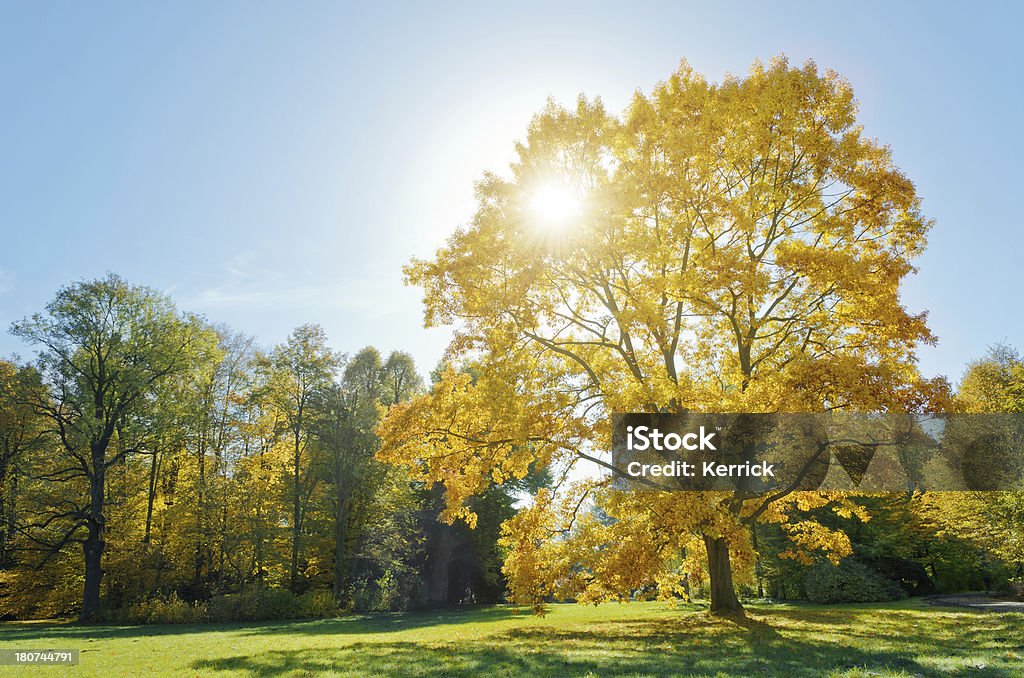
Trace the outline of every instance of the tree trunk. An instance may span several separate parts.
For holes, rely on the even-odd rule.
[[[84,622],[95,621],[99,615],[101,584],[103,576],[102,559],[105,543],[104,493],[105,489],[105,451],[98,452],[94,449],[92,454],[93,460],[93,472],[90,478],[90,507],[88,519],[88,534],[83,544],[85,567],[85,576],[83,602],[79,619]]]
[[[349,500],[346,492],[339,490],[337,498],[335,533],[335,556],[334,569],[333,592],[335,599],[340,599],[346,588],[348,571],[346,565],[346,532]]]
[[[714,538],[705,535],[703,539],[706,547],[711,589],[711,613],[720,616],[741,616],[745,613],[736,595],[732,579],[731,565],[728,544],[724,538]]]
[[[151,462],[147,503],[147,510],[144,535],[143,544],[149,544],[151,540],[151,533],[157,483],[157,472],[159,460],[159,448],[155,448],[151,457]]]
[[[756,521],[751,525],[752,545],[755,556],[755,576],[758,588],[758,597],[763,600],[764,596],[763,571],[761,561],[758,540],[757,524]]]
[[[11,472],[9,478],[5,467],[0,473],[0,487],[4,491],[0,498],[0,510],[2,510],[2,532],[0,532],[0,567],[5,567],[10,559],[10,543],[14,536],[16,527],[15,502],[18,476],[15,472]]]
[[[206,526],[205,522],[206,496],[205,441],[201,441],[198,447],[197,458],[199,469],[199,475],[197,489],[196,532],[196,539],[194,559],[193,588],[198,590],[201,585],[206,553]]]
[[[429,606],[444,606],[449,604],[449,572],[454,544],[453,526],[442,523],[438,523],[435,528],[435,538],[430,553],[427,587]]]
[[[300,494],[300,461],[301,449],[298,434],[296,434],[293,465],[294,498],[293,505],[291,557],[290,564],[289,588],[292,593],[297,593],[298,579],[297,575],[299,548],[301,499]]]

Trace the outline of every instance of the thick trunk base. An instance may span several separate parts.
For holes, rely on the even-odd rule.
[[[704,541],[707,553],[711,591],[711,613],[717,616],[736,617],[744,616],[745,612],[736,595],[732,578],[730,558],[728,544],[725,539],[705,536]]]
[[[443,607],[448,605],[452,602],[450,598],[450,568],[453,552],[454,542],[453,527],[439,522],[435,527],[435,537],[433,546],[429,554],[429,566],[427,580],[428,603],[432,607]]]
[[[102,562],[103,542],[95,539],[87,539],[83,547],[85,563],[85,576],[83,596],[83,602],[79,618],[81,622],[88,623],[97,621],[100,613],[100,587],[103,575]]]

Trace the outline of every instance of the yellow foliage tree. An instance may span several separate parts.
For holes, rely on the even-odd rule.
[[[908,411],[931,407],[944,393],[944,382],[925,383],[915,370],[915,347],[933,341],[922,314],[911,314],[900,303],[899,287],[924,245],[929,222],[922,216],[913,184],[894,166],[889,148],[861,134],[852,87],[836,73],[776,58],[766,66],[756,62],[746,77],[709,83],[685,63],[649,94],[637,93],[621,118],[582,96],[573,111],[550,104],[533,120],[508,179],[488,174],[478,185],[476,217],[428,261],[413,261],[406,269],[408,281],[424,288],[426,325],[457,324],[449,356],[476,362],[479,379],[447,370],[430,394],[393,409],[381,428],[382,458],[412,466],[425,481],[445,484],[450,518],[473,520],[463,501],[491,482],[524,475],[531,464],[575,463],[610,448],[610,412]],[[799,501],[852,510],[836,497],[692,493],[622,496],[602,492],[609,525],[575,515],[582,499],[544,496],[506,527],[510,587],[521,601],[563,592],[587,600],[610,600],[664,579],[681,552],[705,551],[713,612],[742,613],[732,582],[733,565],[752,562],[747,527],[755,520],[785,522],[785,503]],[[844,536],[808,524],[787,529],[800,549],[844,550]]]

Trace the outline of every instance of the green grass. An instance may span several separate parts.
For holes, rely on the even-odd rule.
[[[579,675],[655,675],[916,676],[961,675],[1024,676],[1024,615],[985,613],[933,607],[912,601],[895,604],[834,606],[791,605],[751,606],[748,620],[739,623],[713,618],[693,605],[672,609],[658,602],[590,607],[557,604],[543,619],[502,606],[459,611],[296,622],[197,626],[81,626],[37,623],[0,623],[0,649],[79,648],[82,662],[75,668],[42,667],[33,669],[0,667],[0,675],[91,676],[359,676],[377,674],[402,676]]]

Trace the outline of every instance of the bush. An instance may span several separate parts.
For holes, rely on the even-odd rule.
[[[922,564],[916,561],[895,556],[885,556],[865,557],[861,556],[860,560],[881,576],[898,584],[909,596],[930,595],[935,592],[935,585]]]
[[[303,594],[298,598],[299,606],[302,617],[311,618],[324,618],[336,616],[341,612],[337,601],[334,597],[331,591],[323,590],[314,590]]]
[[[244,606],[241,594],[226,594],[212,597],[207,606],[208,610],[208,620],[212,622],[226,622],[243,620],[242,613]]]
[[[284,589],[270,588],[268,589],[257,589],[238,594],[228,594],[216,596],[211,599],[208,607],[210,620],[217,622],[246,621],[261,621],[265,620],[298,618],[302,616],[298,599],[290,592]]]
[[[26,565],[0,571],[0,619],[69,618],[77,616],[82,597],[82,579],[74,575],[66,566],[66,560],[61,555],[40,571]]]
[[[353,605],[356,610],[362,612],[375,612],[404,611],[410,607],[411,593],[408,586],[403,586],[403,580],[389,571],[376,580],[365,578],[359,580],[353,588]]]
[[[146,624],[177,624],[196,623],[205,621],[207,614],[206,604],[191,604],[180,599],[175,592],[164,598],[156,597],[129,606],[126,616],[128,622]]]
[[[339,613],[339,608],[330,591],[320,590],[308,592],[300,596],[296,596],[286,589],[268,588],[249,591],[239,594],[227,594],[213,597],[208,606],[208,617],[210,621],[220,622],[307,618],[319,618],[335,616]]]
[[[819,603],[878,602],[897,600],[907,596],[898,584],[888,579],[856,560],[846,559],[837,566],[827,563],[814,566],[805,574],[804,585],[808,600]]]
[[[1024,577],[1017,577],[1009,579],[1008,581],[1012,595],[1017,599],[1024,600]]]
[[[154,597],[105,614],[102,619],[108,622],[146,624],[177,624],[213,622],[263,621],[281,619],[320,618],[337,616],[340,610],[330,591],[314,590],[297,597],[285,589],[272,588],[254,590],[239,594],[216,595],[207,603],[189,603],[174,593],[164,597]]]

